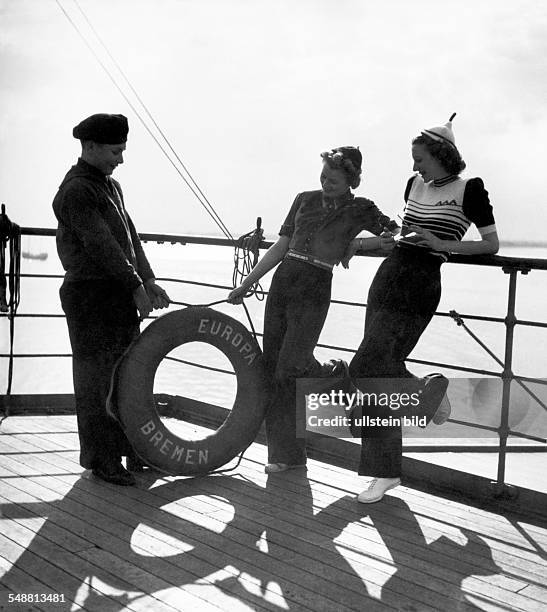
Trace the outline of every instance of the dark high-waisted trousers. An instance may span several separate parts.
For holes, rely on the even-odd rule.
[[[73,378],[80,448],[80,464],[85,468],[94,468],[120,461],[121,457],[131,453],[131,447],[119,424],[106,413],[106,402],[114,365],[137,335],[139,330],[137,313],[131,292],[121,287],[119,282],[106,280],[64,282],[60,290],[61,303],[66,316],[73,355]]]
[[[307,263],[286,258],[278,267],[273,277],[265,309],[263,351],[270,398],[265,420],[268,443],[268,463],[278,462],[296,465],[306,463],[305,438],[297,438],[296,419],[296,378],[320,376],[321,366],[312,353],[319,339],[330,304],[332,273],[328,270],[313,266]]]
[[[376,378],[414,378],[405,365],[406,360],[433,316],[439,303],[441,294],[440,269],[442,261],[439,257],[414,249],[396,247],[380,266],[370,287],[367,306],[364,337],[350,365],[350,374],[353,379]],[[401,427],[376,428],[372,431],[364,427],[363,432],[361,459],[358,474],[383,478],[395,478],[401,476],[402,452]],[[366,381],[359,385],[363,392],[367,392]],[[409,380],[409,391],[414,388]]]

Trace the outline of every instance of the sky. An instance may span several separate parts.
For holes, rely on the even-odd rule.
[[[422,129],[444,123],[453,111],[456,142],[468,167],[465,176],[482,176],[494,207],[500,239],[544,241],[547,222],[544,181],[547,152],[547,3],[542,0],[462,0],[458,3],[437,0],[111,0],[0,0],[0,201],[5,203],[10,218],[22,226],[56,227],[50,203],[64,175],[80,154],[79,142],[71,137],[72,127],[89,114],[100,112],[124,113],[131,123],[124,164],[113,175],[122,183],[127,207],[140,232],[219,235],[219,231],[59,8],[60,3],[84,33],[140,113],[141,108],[82,17],[81,8],[176,151],[234,236],[250,230],[260,215],[267,235],[275,236],[297,192],[318,188],[322,151],[348,144],[359,146],[364,156],[364,178],[356,194],[367,196],[392,217],[402,210],[404,186],[412,172],[410,142]]]

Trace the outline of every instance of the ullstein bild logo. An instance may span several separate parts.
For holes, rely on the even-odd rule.
[[[354,418],[346,415],[336,415],[328,417],[323,417],[316,414],[307,415],[307,429],[310,430],[323,428],[340,427],[345,427],[349,428],[350,426],[359,427],[425,427],[427,423],[427,419],[425,416],[421,417],[417,416],[408,417],[404,416],[400,417],[371,417],[368,415]]]

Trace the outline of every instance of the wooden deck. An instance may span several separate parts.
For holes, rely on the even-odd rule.
[[[0,610],[192,611],[299,610],[318,612],[396,610],[412,611],[547,610],[547,525],[526,517],[492,512],[403,487],[389,493],[382,502],[368,506],[357,504],[354,497],[365,481],[349,471],[311,460],[309,470],[269,476],[264,475],[265,447],[255,444],[247,452],[239,468],[232,473],[198,478],[172,478],[149,472],[138,476],[138,487],[116,487],[91,478],[79,466],[75,416],[10,416],[0,427]],[[66,603],[9,603],[9,594],[62,594]]]

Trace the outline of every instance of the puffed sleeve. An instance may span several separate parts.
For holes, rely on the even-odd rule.
[[[365,198],[356,198],[356,202],[358,202],[360,210],[360,221],[361,228],[375,235],[379,235],[386,229],[391,231],[395,230],[398,226],[396,221],[392,220],[386,215],[382,213],[380,209],[376,206],[374,202]]]
[[[462,205],[463,211],[467,218],[475,224],[477,228],[482,229],[493,227],[492,231],[495,231],[495,222],[492,205],[490,203],[488,193],[484,187],[482,179],[478,178],[474,178],[467,181]]]
[[[281,236],[286,236],[290,238],[294,232],[295,226],[295,222],[296,214],[300,206],[302,199],[303,194],[299,193],[296,197],[286,218],[280,229],[279,234]]]
[[[408,203],[408,199],[413,182],[415,178],[415,176],[413,176],[408,180],[404,193],[404,201]]]

